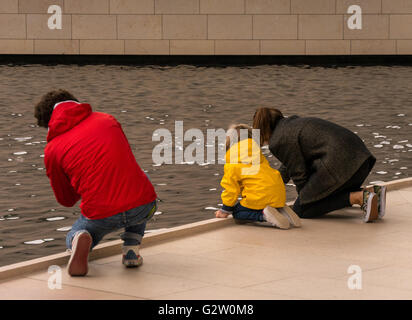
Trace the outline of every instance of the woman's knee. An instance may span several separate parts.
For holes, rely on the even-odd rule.
[[[319,211],[315,210],[310,206],[305,205],[301,205],[298,200],[296,200],[293,206],[293,209],[298,216],[303,219],[309,219],[318,217],[324,215],[324,213],[319,213]]]

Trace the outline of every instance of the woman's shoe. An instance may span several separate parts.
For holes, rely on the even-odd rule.
[[[385,216],[386,210],[386,194],[387,188],[386,186],[374,185],[366,189],[369,190],[367,191],[376,193],[378,197],[378,218],[381,219]]]
[[[361,207],[364,212],[364,214],[363,221],[367,223],[367,222],[371,222],[378,219],[379,215],[378,206],[378,197],[376,193],[368,191],[369,190],[364,190],[363,193],[363,203]]]
[[[288,206],[284,206],[286,207],[278,208],[278,209],[282,215],[284,215],[289,221],[292,226],[297,227],[301,227],[301,221],[299,217],[293,210],[293,209]]]
[[[139,253],[139,246],[125,246],[125,244],[122,248],[123,255],[122,256],[122,264],[126,266],[128,268],[132,268],[141,266],[143,263],[143,259]]]
[[[72,243],[71,257],[68,263],[67,270],[70,276],[85,276],[88,272],[88,258],[89,254],[92,244],[92,238],[89,232],[85,231],[78,231],[73,238]]]
[[[288,229],[290,228],[290,224],[288,218],[287,218],[278,211],[277,208],[276,208],[268,206],[263,210],[263,213],[265,220],[274,226],[275,226],[281,229]]]
[[[378,195],[378,215],[379,219],[381,219],[385,216],[386,210],[386,195],[387,187],[385,186],[374,185],[373,188],[374,188],[374,192]]]

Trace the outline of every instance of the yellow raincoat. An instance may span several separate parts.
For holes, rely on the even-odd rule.
[[[241,141],[233,145],[226,153],[226,163],[224,167],[224,175],[221,181],[221,185],[224,189],[221,196],[224,206],[233,207],[237,202],[240,194],[241,198],[240,204],[245,207],[256,210],[264,209],[268,205],[274,207],[285,207],[286,195],[285,187],[281,176],[278,170],[271,168],[268,161],[262,153],[260,147],[254,140],[249,138]]]

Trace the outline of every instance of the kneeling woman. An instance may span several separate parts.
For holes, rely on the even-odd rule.
[[[270,152],[281,161],[282,165],[279,170],[285,184],[292,178],[299,196],[293,206],[294,211],[302,218],[312,218],[322,216],[329,212],[357,204],[361,206],[363,213],[363,221],[368,222],[384,217],[385,211],[386,187],[375,186],[368,190],[360,188],[375,164],[376,160],[359,137],[349,130],[331,122],[317,118],[292,116],[285,118],[280,111],[273,108],[261,108],[256,111],[253,121],[253,127],[260,130],[262,144],[269,144]]]

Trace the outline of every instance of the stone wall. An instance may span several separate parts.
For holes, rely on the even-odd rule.
[[[0,0],[0,54],[63,54],[76,55],[80,54],[135,55],[363,55],[381,55],[412,54],[412,0]],[[352,5],[359,5],[362,9],[362,30],[349,30],[347,9]],[[62,10],[62,29],[49,30],[48,21],[53,14],[47,13],[50,5],[59,5]]]

